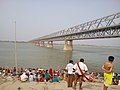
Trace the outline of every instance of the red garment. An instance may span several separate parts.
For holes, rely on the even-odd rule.
[[[51,80],[53,77],[53,72],[51,67],[49,70],[49,76]]]
[[[40,78],[40,82],[44,82],[44,78]]]

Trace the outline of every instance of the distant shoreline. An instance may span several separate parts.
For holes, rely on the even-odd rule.
[[[29,43],[26,41],[16,41],[18,43]],[[14,43],[15,41],[4,41],[0,40],[0,42],[10,42]]]

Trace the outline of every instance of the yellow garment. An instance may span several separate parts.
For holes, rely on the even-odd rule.
[[[109,85],[112,84],[112,73],[104,73],[104,80],[105,84]]]

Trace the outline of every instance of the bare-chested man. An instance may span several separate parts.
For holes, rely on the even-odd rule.
[[[114,57],[113,56],[109,56],[108,59],[107,63],[106,61],[105,63],[102,67],[102,69],[104,73],[104,85],[103,90],[107,90],[108,86],[112,83],[112,75],[113,67],[112,62],[114,61]]]

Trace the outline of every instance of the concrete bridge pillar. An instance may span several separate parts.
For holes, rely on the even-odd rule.
[[[65,40],[64,46],[64,50],[73,50],[73,43],[72,42],[74,41],[70,40]]]
[[[39,46],[39,41],[36,41],[35,44],[37,46]]]
[[[44,41],[40,41],[40,45],[41,47],[45,46],[44,43]]]
[[[53,48],[53,41],[48,41],[47,47],[49,48]]]

